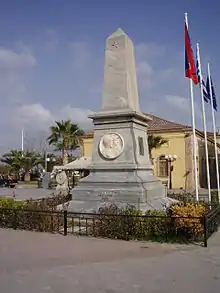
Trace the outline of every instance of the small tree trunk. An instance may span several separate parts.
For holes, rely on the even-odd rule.
[[[64,138],[64,142],[63,157],[63,165],[68,164],[68,138]]]
[[[68,152],[69,151],[65,150],[63,152],[63,165],[69,164],[68,163]]]
[[[26,172],[24,177],[24,181],[27,182],[31,181],[30,180],[30,176],[31,177],[29,172]]]

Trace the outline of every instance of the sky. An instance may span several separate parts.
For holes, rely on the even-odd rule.
[[[44,146],[49,126],[53,124],[55,120],[70,119],[86,130],[92,130],[92,123],[87,117],[90,113],[99,111],[101,104],[105,55],[105,39],[119,27],[127,33],[134,43],[137,75],[138,79],[139,97],[141,110],[179,123],[190,124],[191,120],[189,93],[189,82],[184,76],[184,13],[188,11],[189,29],[193,48],[195,53],[196,42],[199,42],[203,75],[206,76],[207,62],[211,63],[211,72],[220,109],[220,86],[217,81],[220,74],[220,59],[218,53],[220,45],[220,39],[217,29],[220,25],[220,2],[216,0],[210,0],[208,6],[205,0],[169,0],[163,1],[135,0],[113,0],[109,1],[93,0],[40,0],[36,1],[24,0],[15,1],[11,0],[0,0],[0,96],[1,100],[0,115],[0,152],[13,148],[21,147],[21,129],[24,128],[26,147]],[[196,127],[202,130],[201,101],[198,87],[194,87],[194,91],[196,115]],[[211,131],[212,124],[210,108],[206,104],[208,127]],[[220,128],[220,114],[216,112],[216,125]]]

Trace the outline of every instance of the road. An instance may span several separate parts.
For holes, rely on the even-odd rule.
[[[54,235],[43,233],[7,230],[0,230],[0,293],[41,293],[46,292],[61,293],[99,293],[103,292],[108,293],[124,292],[129,293],[177,293],[208,293],[219,293],[220,283],[220,232],[216,233],[214,237],[209,241],[209,247],[205,248],[194,245],[189,246],[133,242],[70,236]]]

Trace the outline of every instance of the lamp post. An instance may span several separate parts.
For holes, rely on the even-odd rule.
[[[175,160],[176,162],[177,156],[178,155],[169,155],[171,154],[167,155],[166,154],[165,158],[168,162],[168,166],[169,178],[169,189],[172,189],[172,178],[173,166],[172,164]]]
[[[54,158],[49,158],[48,159],[47,154],[46,152],[45,159],[45,171],[47,172],[48,167],[48,163],[51,161],[55,162],[56,160],[56,158],[52,157]]]

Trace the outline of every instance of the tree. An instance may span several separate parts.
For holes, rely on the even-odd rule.
[[[22,155],[22,151],[18,150],[12,150],[8,153],[6,153],[2,155],[1,162],[5,163],[9,168],[10,173],[11,172],[16,172],[14,173],[18,174],[21,168],[20,162],[20,158]]]
[[[153,149],[157,149],[160,148],[160,147],[168,142],[168,140],[162,138],[164,137],[160,136],[149,135],[148,138],[149,155],[151,160],[152,160],[152,151]]]
[[[63,160],[63,164],[67,164],[68,162],[68,154],[69,150],[74,150],[79,147],[79,146],[81,142],[81,137],[84,133],[84,131],[80,129],[78,125],[77,124],[73,124],[72,125],[71,120],[63,120],[59,121],[55,121],[55,125],[51,126],[50,129],[51,134],[50,135],[47,139],[49,144],[55,146],[56,150],[60,150],[62,152]]]
[[[30,181],[31,176],[30,174],[30,170],[40,164],[42,164],[43,160],[42,156],[39,153],[26,151],[27,152],[23,152],[23,155],[19,158],[19,162],[22,169],[24,169],[25,172],[24,181]]]
[[[41,164],[43,160],[41,155],[35,152],[31,152],[27,151],[23,152],[19,150],[12,150],[8,153],[2,155],[1,162],[2,162],[8,165],[11,172],[15,172],[17,175],[21,169],[24,169],[25,173],[24,181],[30,181],[30,171],[31,169],[39,164]]]

